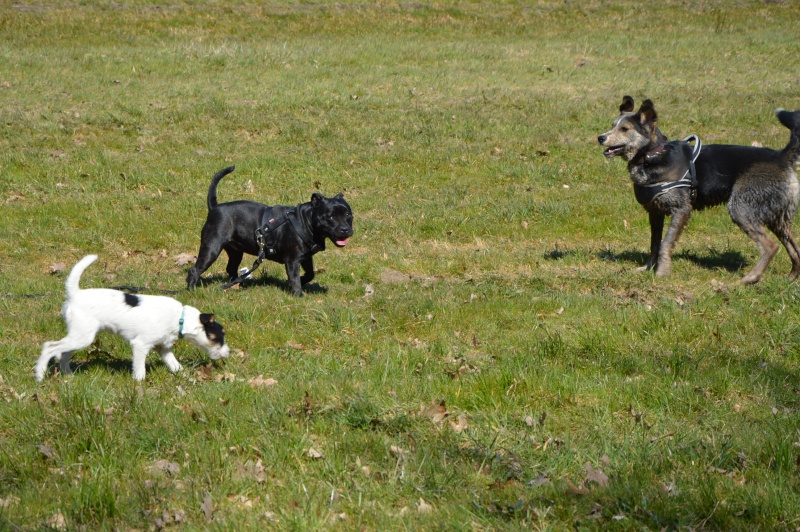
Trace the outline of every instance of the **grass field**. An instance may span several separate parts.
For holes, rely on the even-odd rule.
[[[318,529],[795,529],[800,527],[800,334],[797,283],[788,283],[789,259],[782,249],[758,286],[737,283],[757,259],[757,249],[731,222],[724,208],[697,214],[678,245],[672,276],[663,280],[635,270],[644,263],[650,235],[645,212],[635,202],[623,161],[603,159],[595,137],[609,128],[624,94],[655,100],[662,130],[672,139],[695,133],[704,141],[784,147],[789,134],[775,119],[774,108],[800,109],[800,4],[787,1],[584,1],[394,3],[156,2],[0,2],[0,450],[0,530]],[[175,349],[186,370],[173,376],[154,353],[143,384],[130,378],[130,347],[108,334],[73,358],[74,376],[50,374],[38,385],[31,372],[43,342],[64,336],[60,310],[66,273],[86,253],[101,255],[83,277],[82,287],[129,285],[156,291],[183,290],[188,265],[178,264],[180,254],[197,252],[210,176],[231,163],[238,168],[219,185],[219,200],[248,199],[289,205],[307,201],[313,192],[344,193],[355,213],[355,234],[347,247],[317,254],[318,276],[304,299],[290,296],[282,266],[266,263],[246,289],[221,291],[224,259],[212,266],[202,287],[174,297],[218,316],[235,354],[214,364],[187,343]]]

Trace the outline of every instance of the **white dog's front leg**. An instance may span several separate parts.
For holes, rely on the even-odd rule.
[[[134,380],[139,381],[143,380],[145,378],[146,370],[145,364],[147,355],[149,353],[151,346],[132,343],[133,356],[132,365],[132,376]]]
[[[163,361],[172,373],[176,373],[182,369],[182,365],[178,362],[173,353],[170,347],[160,346],[159,348],[159,352]]]

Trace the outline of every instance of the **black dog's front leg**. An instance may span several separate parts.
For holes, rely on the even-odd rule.
[[[668,276],[671,272],[672,266],[671,260],[673,251],[678,239],[688,223],[692,210],[691,206],[689,206],[673,212],[671,216],[671,220],[659,252],[658,263],[656,269],[656,275],[660,277]]]
[[[303,295],[301,284],[300,269],[300,261],[293,260],[285,263],[287,275],[290,285],[292,294],[297,297],[302,297]]]
[[[312,256],[307,256],[309,257],[304,258],[300,263],[305,274],[300,278],[301,285],[307,284],[314,279],[315,275]]]
[[[663,228],[665,217],[663,214],[649,213],[649,220],[651,232],[650,255],[647,260],[645,265],[639,269],[642,271],[648,271],[654,268],[657,265],[662,240]]]

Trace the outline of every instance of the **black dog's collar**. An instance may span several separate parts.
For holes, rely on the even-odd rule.
[[[696,135],[692,135],[682,140],[685,142],[695,142],[688,169],[680,179],[676,181],[643,185],[635,184],[633,186],[636,199],[642,205],[647,205],[662,195],[676,188],[689,188],[693,200],[695,196],[697,188],[697,178],[695,166],[695,162],[700,153],[702,146],[700,139]],[[663,153],[663,144],[648,152],[644,159],[651,157],[657,153]]]

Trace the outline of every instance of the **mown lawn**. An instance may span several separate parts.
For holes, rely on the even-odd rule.
[[[194,529],[794,529],[800,526],[800,467],[798,283],[788,283],[789,260],[782,249],[760,284],[748,288],[737,283],[754,263],[758,251],[721,208],[697,214],[677,246],[672,277],[661,280],[635,270],[645,262],[649,236],[646,213],[635,203],[623,161],[603,159],[595,137],[609,128],[624,94],[655,100],[662,130],[673,139],[696,133],[703,141],[784,147],[789,134],[774,117],[774,108],[800,109],[800,5],[791,1],[538,2],[191,2],[0,2],[0,451],[0,530]],[[344,194],[355,212],[355,235],[344,249],[330,248],[315,257],[320,273],[303,299],[290,296],[282,266],[267,263],[245,289],[221,291],[225,261],[216,262],[197,291],[186,292],[182,254],[197,254],[210,176],[232,163],[237,169],[220,184],[218,197],[295,205],[315,193]],[[71,265],[90,252],[101,256],[83,277],[83,287],[131,286],[164,293],[216,314],[235,353],[225,362],[212,363],[187,343],[175,349],[186,370],[173,376],[154,353],[142,384],[130,378],[130,347],[108,334],[73,358],[74,376],[51,373],[37,385],[31,371],[44,341],[63,337],[63,283]]]

